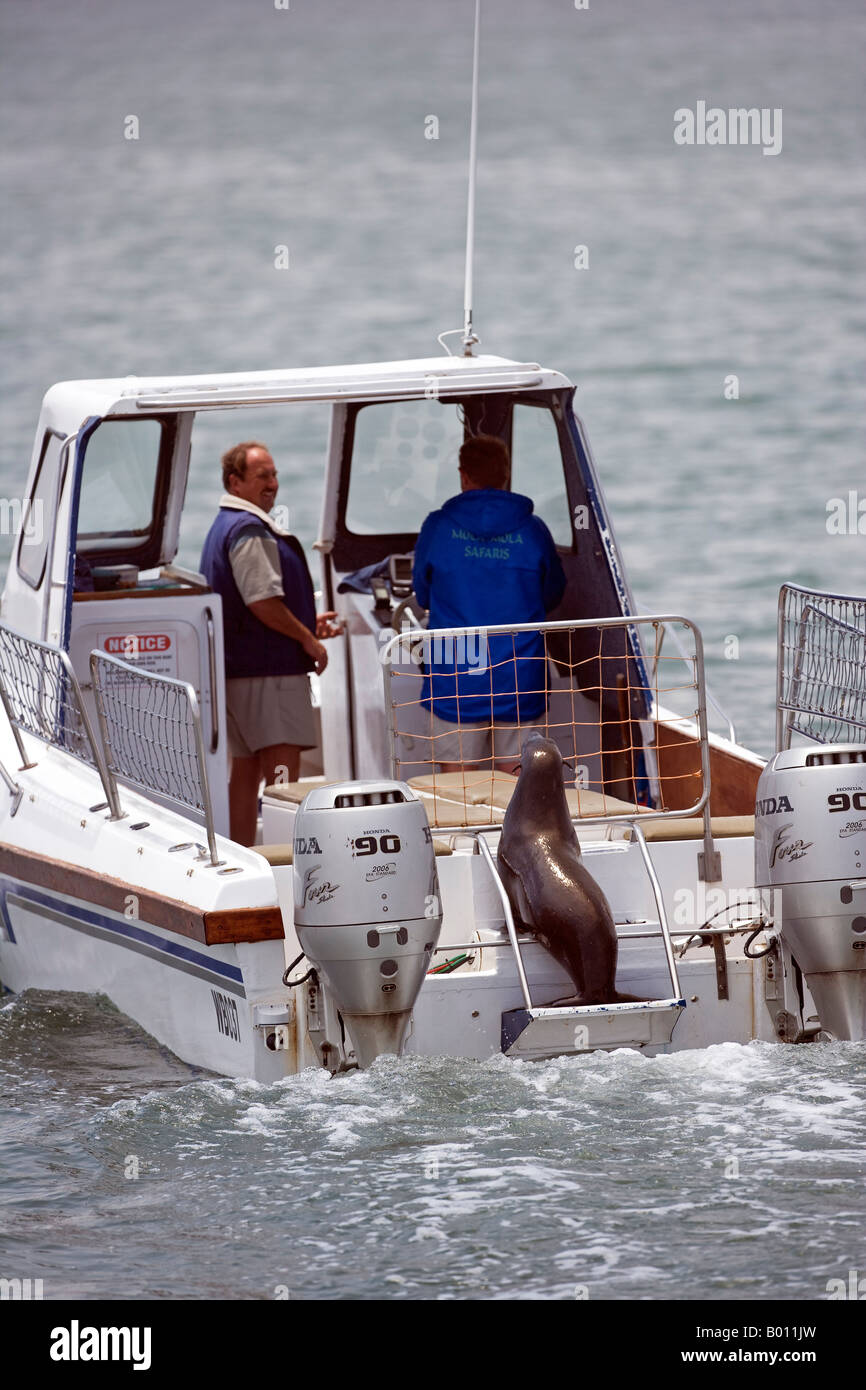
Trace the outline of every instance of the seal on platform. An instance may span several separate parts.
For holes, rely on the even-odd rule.
[[[523,746],[519,778],[504,818],[498,854],[499,873],[505,887],[518,925],[531,931],[570,975],[578,991],[574,997],[554,1001],[557,1005],[570,1006],[638,1001],[636,996],[617,993],[615,985],[618,946],[615,926],[607,899],[582,862],[580,846],[570,818],[563,781],[561,753],[554,742],[534,732]]]

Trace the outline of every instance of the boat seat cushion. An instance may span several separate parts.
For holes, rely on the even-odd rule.
[[[466,770],[462,772],[427,774],[410,779],[409,784],[421,797],[431,826],[478,826],[501,823],[517,783],[517,776],[501,771]],[[566,788],[566,798],[570,815],[574,819],[642,813],[647,809],[589,789]],[[310,789],[336,784],[333,779],[318,778],[307,781],[274,784],[265,789],[265,797],[298,807]]]
[[[434,795],[423,787],[415,787],[414,781],[410,784],[418,792],[424,805],[431,827],[444,826],[481,826],[502,820],[503,810],[491,812],[489,805],[466,804],[458,795],[446,797]],[[298,807],[312,788],[338,784],[335,779],[319,778],[311,781],[274,784],[265,788],[264,796],[271,800]]]
[[[308,793],[315,788],[336,784],[336,779],[327,780],[323,777],[316,777],[305,781],[291,782],[273,784],[265,787],[264,795],[270,799],[285,802],[296,806],[300,804]]]
[[[702,818],[675,819],[650,822],[641,827],[647,842],[657,842],[699,839],[703,839],[704,825]],[[754,836],[755,822],[753,815],[711,817],[712,836],[717,839]]]
[[[499,771],[468,771],[419,776],[410,780],[410,785],[424,797],[425,803],[429,800],[435,801],[444,814],[448,802],[471,811],[475,808],[492,807],[495,811],[504,812],[507,808],[517,783],[517,776]],[[566,797],[570,815],[574,819],[611,815],[623,815],[643,813],[646,809],[599,792],[584,788],[566,788]],[[480,823],[474,817],[467,824]],[[490,818],[499,821],[502,816],[495,816]],[[439,824],[449,823],[440,818]]]
[[[273,867],[287,866],[293,864],[293,845],[288,844],[258,845],[251,846],[253,850],[266,859],[269,864]]]

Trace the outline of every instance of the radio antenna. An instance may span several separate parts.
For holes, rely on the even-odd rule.
[[[476,0],[475,9],[474,43],[470,135],[468,202],[467,209],[463,344],[465,356],[472,356],[472,348],[479,340],[473,329],[473,315],[472,310],[476,172],[477,154],[477,130],[481,0]]]
[[[448,330],[437,335],[437,339],[448,355],[453,355],[445,339],[461,334],[464,357],[472,357],[472,346],[480,341],[474,330],[472,309],[476,171],[477,159],[477,123],[478,103],[481,0],[475,0],[474,47],[470,129],[469,173],[467,211],[464,296],[464,325],[462,329]]]

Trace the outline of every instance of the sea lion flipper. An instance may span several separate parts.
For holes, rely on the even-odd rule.
[[[647,1003],[652,1001],[648,998],[614,991],[611,993],[606,991],[603,1000],[594,996],[589,998],[584,994],[557,998],[549,1002],[545,1007],[560,1007],[565,1008],[588,1007],[610,1004],[623,1003]]]
[[[529,931],[535,930],[534,915],[523,883],[519,875],[500,851],[498,857],[499,873],[509,899],[514,916],[518,925]]]

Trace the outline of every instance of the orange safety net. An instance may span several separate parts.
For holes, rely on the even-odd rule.
[[[440,826],[458,821],[469,825],[501,822],[520,769],[520,747],[534,729],[555,742],[563,755],[563,780],[572,817],[626,816],[638,810],[686,810],[701,800],[703,777],[697,710],[702,702],[696,656],[662,651],[663,624],[649,619],[643,654],[649,680],[643,681],[627,629],[639,627],[640,619],[617,626],[538,627],[530,632],[474,629],[449,634],[406,632],[391,650],[390,717],[396,775],[422,790]]]

